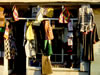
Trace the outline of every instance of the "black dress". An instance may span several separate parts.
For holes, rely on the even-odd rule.
[[[93,30],[94,31],[91,31],[87,33],[86,32],[82,33],[82,38],[83,38],[82,42],[83,46],[83,54],[82,59],[85,61],[93,61],[94,60],[94,56],[93,45],[95,42],[99,41],[97,33],[97,29],[95,24]]]

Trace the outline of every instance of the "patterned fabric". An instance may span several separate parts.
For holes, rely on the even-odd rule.
[[[9,59],[14,59],[16,57],[14,56],[18,54],[16,53],[17,49],[15,45],[15,42],[14,37],[13,39],[10,35],[10,39],[4,39],[4,48],[5,52],[4,50],[5,54],[4,52],[6,58]]]
[[[4,41],[4,48],[5,52],[4,50],[4,56],[8,59],[14,59],[17,54],[17,50],[15,42],[15,37],[14,39],[12,29],[9,29],[9,32],[8,39],[5,38]]]
[[[59,17],[59,23],[68,23],[70,18],[70,14],[67,8],[64,8]]]
[[[18,14],[18,12],[16,6],[13,6],[13,10],[12,8],[13,12],[13,16],[15,21],[19,21]]]
[[[6,22],[6,27],[4,35],[4,38],[8,39],[9,37],[9,27],[8,29],[9,22]]]

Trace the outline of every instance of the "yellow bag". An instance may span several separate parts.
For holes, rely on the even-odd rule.
[[[29,24],[29,25],[26,31],[26,39],[29,40],[34,40],[34,30],[32,28],[32,24],[26,23],[28,24]]]
[[[52,16],[53,18],[53,16],[54,12],[53,14],[54,9],[52,8],[45,8],[43,15],[51,18]]]

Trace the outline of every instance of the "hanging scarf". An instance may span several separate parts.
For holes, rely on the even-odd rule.
[[[54,39],[54,37],[51,25],[50,26],[50,21],[47,20],[43,22],[46,22],[44,24],[45,34],[45,38],[46,40],[50,40]]]
[[[64,8],[59,17],[59,23],[68,23],[70,18],[70,14],[67,8]]]
[[[9,38],[9,27],[8,29],[9,22],[6,22],[6,27],[4,35],[4,38],[7,39]]]
[[[13,9],[13,17],[15,21],[19,21],[18,14],[18,12],[16,6],[14,4],[12,11]]]

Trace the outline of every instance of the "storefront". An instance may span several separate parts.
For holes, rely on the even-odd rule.
[[[5,19],[5,23],[6,23],[4,27],[0,27],[1,28],[1,32],[0,42],[1,46],[0,51],[0,65],[1,63],[0,70],[1,75],[11,75],[15,74],[28,75],[39,75],[43,74],[60,75],[58,74],[67,75],[74,75],[72,74],[79,75],[93,75],[94,72],[93,67],[96,64],[93,62],[98,62],[96,58],[98,56],[96,55],[95,54],[95,49],[99,51],[93,45],[99,43],[100,33],[99,19],[100,13],[99,15],[100,10],[99,1],[78,1],[80,2],[74,1],[58,1],[60,0],[54,1],[44,1],[38,2],[40,1],[34,1],[34,2],[30,0],[28,1],[15,1],[15,2],[11,0],[7,2],[5,2],[1,0],[0,3],[0,7],[4,8]],[[10,41],[10,45],[7,44],[7,41]],[[84,7],[88,8],[83,10],[80,9],[86,8]],[[90,26],[84,26],[85,24]],[[97,27],[97,31],[95,25],[95,23]],[[88,15],[85,13],[89,13]],[[11,37],[10,38],[10,39],[7,38]],[[98,67],[97,67],[95,68],[100,68]],[[96,74],[99,75],[99,74],[100,73]],[[6,34],[9,33],[8,35]]]

